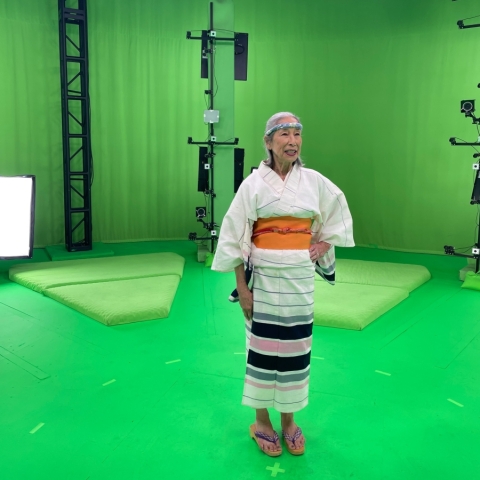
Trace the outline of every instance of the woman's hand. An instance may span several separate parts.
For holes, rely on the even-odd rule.
[[[325,253],[329,250],[331,246],[329,243],[325,242],[321,241],[323,242],[316,243],[311,245],[309,251],[311,261],[314,263],[321,257],[325,255]]]
[[[248,321],[251,321],[253,316],[253,294],[247,287],[246,291],[245,289],[238,291],[239,295],[239,302],[245,317]]]
[[[239,302],[245,317],[248,321],[251,321],[253,316],[253,294],[249,289],[246,282],[245,276],[245,272],[243,264],[236,266],[235,271],[237,287],[237,291],[239,296]]]

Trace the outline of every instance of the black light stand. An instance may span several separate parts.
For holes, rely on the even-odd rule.
[[[475,273],[478,273],[480,269],[480,227],[477,222],[478,235],[477,242],[472,248],[472,254],[457,253],[453,246],[444,246],[445,254],[476,259]],[[461,112],[465,114],[465,117],[468,117],[472,119],[472,124],[480,125],[480,118],[474,117],[475,107],[475,100],[463,100],[461,103]],[[480,166],[478,162],[473,167],[476,172],[474,185],[470,202],[471,205],[480,204]],[[452,146],[469,146],[476,147],[480,146],[480,136],[477,142],[470,142],[458,141],[455,137],[451,137],[449,141]],[[480,27],[480,24],[465,25],[462,19],[457,22],[459,29],[474,28]],[[480,153],[477,153],[472,156],[476,158],[480,157]],[[480,84],[477,85],[480,89]]]
[[[476,261],[475,273],[478,273],[480,269],[480,227],[477,220],[477,224],[478,234],[477,243],[473,246],[471,255],[456,252],[454,246],[445,246],[444,248],[446,255],[451,255],[469,258],[474,258]],[[476,172],[474,185],[470,202],[471,205],[480,204],[480,165],[478,161],[473,167]],[[472,124],[480,125],[480,119],[474,116],[475,108],[475,100],[463,100],[461,103],[461,112],[472,119]],[[470,142],[458,141],[454,136],[449,139],[451,146],[465,146],[480,147],[480,136],[477,142]],[[480,27],[480,24],[465,25],[463,20],[459,20],[457,24],[460,29],[475,28]],[[477,153],[472,156],[476,158],[480,157],[480,153]],[[480,84],[477,85],[480,89]]]
[[[456,252],[454,246],[444,246],[445,254],[469,258],[474,258],[476,261],[475,273],[478,273],[480,269],[480,228],[477,224],[478,232],[478,236],[476,244],[472,247],[472,254],[465,254]],[[480,204],[480,166],[478,162],[472,166],[476,172],[475,179],[470,202],[471,205]],[[452,146],[480,146],[480,142],[458,142],[456,138],[452,137],[449,140]],[[473,123],[480,123],[480,120],[473,116],[474,115],[469,113],[465,115],[468,116],[473,117],[474,121]],[[480,152],[473,155],[474,159],[480,157]]]
[[[214,121],[209,121],[209,140],[202,142],[196,142],[192,140],[192,137],[188,137],[188,144],[195,145],[208,145],[208,151],[206,157],[205,168],[209,170],[209,189],[203,192],[210,197],[210,208],[209,212],[210,216],[209,221],[205,222],[202,218],[197,218],[199,222],[202,222],[205,228],[210,231],[211,247],[211,252],[215,251],[215,242],[218,238],[216,228],[219,225],[215,223],[214,216],[214,199],[216,196],[214,188],[214,169],[215,145],[238,145],[239,138],[235,138],[233,142],[217,142],[215,135]],[[202,36],[196,37],[192,36],[191,32],[187,32],[187,39],[202,40],[202,73],[205,74],[206,66],[209,70],[208,79],[208,88],[205,92],[209,99],[209,105],[208,110],[214,111],[214,88],[215,76],[214,78],[215,41],[231,41],[236,42],[237,38],[228,38],[218,37],[214,29],[213,2],[210,3],[209,27],[209,31],[202,31]],[[192,238],[194,234],[190,234],[189,239],[196,239]],[[206,60],[208,61],[208,68]]]
[[[65,241],[67,252],[92,250],[92,230],[91,187],[93,174],[91,148],[90,123],[89,74],[87,18],[87,0],[76,0],[79,8],[66,8],[66,0],[58,0],[59,18],[59,30],[61,89],[63,146],[64,184]]]

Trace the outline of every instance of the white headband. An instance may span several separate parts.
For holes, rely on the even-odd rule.
[[[280,129],[284,129],[293,128],[301,130],[303,129],[303,125],[300,123],[281,123],[283,124],[278,124],[273,127],[266,132],[264,136],[268,136]]]

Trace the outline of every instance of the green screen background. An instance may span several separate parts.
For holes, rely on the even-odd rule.
[[[356,244],[401,250],[441,253],[444,245],[467,246],[475,242],[477,207],[469,204],[473,181],[471,147],[451,147],[447,139],[453,135],[474,142],[478,136],[475,126],[460,114],[460,99],[475,99],[480,78],[479,57],[480,29],[458,30],[456,20],[480,14],[478,3],[431,0],[338,0],[312,0],[293,3],[287,0],[235,1],[235,30],[249,33],[249,82],[235,82],[235,135],[246,150],[245,174],[263,158],[262,136],[267,118],[277,111],[291,111],[299,115],[304,125],[303,158],[307,165],[323,173],[345,192],[353,215]],[[204,94],[208,81],[200,79],[199,41],[186,41],[186,31],[208,28],[208,1],[184,0],[173,2],[114,0],[89,0],[90,87],[95,178],[92,194],[93,204],[94,240],[104,242],[156,239],[186,239],[190,231],[199,231],[193,208],[205,204],[203,194],[196,192],[198,148],[187,144],[187,136],[204,140],[208,132],[203,122]],[[0,56],[3,64],[0,79],[0,175],[36,174],[37,178],[36,246],[59,244],[64,242],[62,152],[57,0],[0,1]]]

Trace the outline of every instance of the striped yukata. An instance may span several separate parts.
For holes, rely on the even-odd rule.
[[[253,320],[246,321],[247,351],[247,365],[242,403],[255,409],[272,407],[281,412],[295,412],[308,405],[308,396],[313,318],[313,298],[315,269],[333,284],[335,259],[333,246],[353,247],[352,219],[343,193],[330,181],[316,171],[295,165],[284,181],[269,167],[263,163],[241,185],[222,223],[220,235],[212,269],[226,272],[243,263],[253,265]],[[252,241],[253,228],[256,220],[287,216],[311,220],[312,243],[323,241],[333,245],[320,264],[315,265],[311,262],[308,249],[297,250],[257,248]]]

